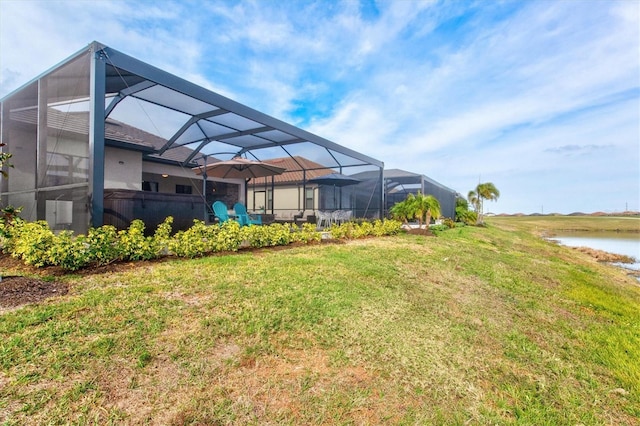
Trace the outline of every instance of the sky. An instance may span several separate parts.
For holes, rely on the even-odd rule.
[[[465,195],[480,182],[492,182],[500,191],[499,200],[485,204],[485,211],[497,213],[551,213],[640,211],[640,0],[413,1],[409,0],[361,1],[162,1],[68,1],[0,0],[0,99],[95,40],[270,115],[384,162],[387,169],[400,169],[423,174]]]

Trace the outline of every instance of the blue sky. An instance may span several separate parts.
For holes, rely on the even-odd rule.
[[[0,98],[95,40],[143,60],[242,103],[385,162],[386,168],[398,168],[426,175],[466,195],[480,180],[493,182],[502,192],[499,201],[486,205],[486,211],[513,213],[640,210],[640,1],[565,0],[483,1],[243,1],[29,1],[0,0]]]

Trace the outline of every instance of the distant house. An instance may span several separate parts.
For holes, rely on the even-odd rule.
[[[382,162],[274,118],[175,76],[97,42],[93,42],[61,63],[0,100],[0,125],[3,150],[12,154],[9,177],[0,179],[0,204],[23,207],[22,216],[28,220],[47,220],[53,229],[71,229],[77,232],[86,232],[88,227],[111,223],[120,228],[126,227],[133,219],[141,218],[151,229],[168,215],[175,216],[177,229],[188,227],[196,219],[211,221],[211,203],[219,199],[230,205],[237,201],[248,202],[255,210],[259,191],[253,190],[249,199],[247,182],[243,179],[229,180],[198,176],[192,168],[238,156],[266,161],[284,157],[313,159],[314,164],[298,163],[297,171],[312,175],[314,170],[366,170],[381,174]],[[275,206],[273,210],[298,210],[296,205]],[[382,192],[371,193],[381,209]]]

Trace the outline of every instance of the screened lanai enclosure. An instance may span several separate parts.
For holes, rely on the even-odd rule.
[[[426,195],[433,195],[440,203],[442,217],[454,219],[455,215],[456,199],[462,196],[456,191],[447,187],[431,178],[424,175],[399,169],[389,169],[384,171],[383,187],[384,195],[384,214],[387,214],[393,205],[406,199],[409,194],[416,194],[419,192]],[[371,193],[376,192],[380,182],[375,172],[363,172],[354,175],[354,177],[360,179],[359,190],[357,195],[358,203],[362,204]]]
[[[371,173],[380,184],[349,188],[350,193],[368,192],[359,203],[350,196],[341,208],[352,210],[355,217],[379,217],[383,216],[382,162],[262,113],[99,43],[94,42],[61,63],[0,100],[1,136],[5,151],[12,154],[7,178],[2,178],[0,189],[1,206],[22,207],[22,217],[28,220],[46,220],[53,229],[69,229],[82,234],[91,226],[111,224],[124,229],[134,219],[141,219],[152,229],[168,215],[174,216],[176,229],[188,228],[195,219],[213,222],[211,203],[220,200],[230,206],[239,201],[278,220],[290,218],[293,212],[309,218],[324,204],[320,194],[329,192],[308,181],[320,174],[339,173],[345,175]],[[259,161],[286,161],[288,174],[298,176],[289,185],[288,195],[279,195],[275,178],[265,178],[258,188],[243,178],[226,179],[207,175],[206,166],[236,157]]]

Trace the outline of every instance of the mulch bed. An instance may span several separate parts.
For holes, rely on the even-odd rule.
[[[45,281],[40,279],[20,276],[11,276],[7,277],[3,277],[0,283],[0,308],[9,308],[18,306],[29,303],[39,302],[47,298],[51,297],[64,295],[68,293],[68,288],[67,284],[53,281]]]

